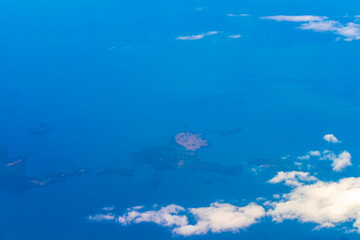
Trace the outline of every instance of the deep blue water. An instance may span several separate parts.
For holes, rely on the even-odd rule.
[[[239,164],[247,168],[249,159],[275,159],[289,154],[300,155],[315,148],[324,149],[328,146],[322,139],[323,135],[330,132],[342,138],[353,157],[353,165],[358,167],[360,153],[358,149],[360,112],[358,56],[360,41],[336,41],[333,34],[296,30],[296,24],[259,20],[260,16],[283,14],[295,15],[310,14],[342,19],[345,14],[357,15],[360,3],[352,0],[332,2],[323,0],[311,1],[184,1],[42,1],[1,0],[0,5],[0,113],[0,146],[6,148],[13,157],[22,156],[27,159],[26,174],[71,172],[77,169],[88,168],[87,174],[41,188],[30,189],[21,197],[0,190],[0,239],[52,239],[169,239],[173,237],[169,230],[152,224],[142,224],[123,227],[117,224],[90,224],[85,217],[108,205],[123,209],[138,205],[169,204],[173,203],[188,207],[206,206],[219,199],[236,205],[253,201],[258,197],[266,197],[287,188],[266,184],[273,172],[259,176],[245,170],[239,176],[224,176],[231,185],[213,184],[207,185],[203,182],[217,177],[216,173],[184,171],[163,171],[159,186],[153,187],[152,180],[157,171],[146,165],[139,165],[130,160],[129,154],[148,146],[165,145],[173,134],[187,130],[195,131],[241,128],[242,132],[227,137],[209,136],[211,147],[202,153],[201,159],[227,166]],[[194,237],[189,239],[319,239],[339,239],[345,234],[335,230],[312,231],[314,225],[289,221],[279,225],[266,220],[243,232],[214,234]],[[200,33],[209,31],[219,31],[227,33],[195,41],[176,41],[175,37]],[[110,167],[134,169],[134,177],[111,175],[97,176],[98,172]],[[29,129],[37,128],[42,121],[53,129],[42,135],[30,135]],[[250,13],[248,18],[228,18],[227,13]],[[225,34],[242,34],[243,38],[231,40]],[[343,175],[360,176],[355,169]],[[355,239],[358,235],[349,233],[346,238]],[[324,174],[325,180],[338,177]],[[296,232],[296,236],[288,237],[290,232]]]

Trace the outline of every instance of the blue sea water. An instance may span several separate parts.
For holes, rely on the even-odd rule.
[[[274,174],[255,175],[247,170],[250,159],[277,159],[288,154],[299,155],[311,150],[328,148],[322,137],[327,133],[333,133],[344,141],[346,148],[352,155],[355,169],[343,175],[324,174],[324,178],[332,180],[342,176],[358,176],[359,152],[359,66],[358,54],[360,41],[336,41],[333,34],[297,30],[297,24],[258,20],[261,16],[286,14],[291,15],[324,15],[343,20],[345,15],[357,15],[360,3],[353,0],[331,2],[323,0],[309,1],[260,0],[228,1],[92,1],[1,0],[0,5],[0,44],[1,48],[0,69],[0,146],[6,148],[13,157],[22,156],[27,159],[26,172],[29,176],[41,173],[65,173],[84,168],[89,169],[88,173],[46,187],[30,189],[21,197],[0,190],[0,239],[8,240],[29,239],[46,240],[77,239],[170,239],[174,237],[168,229],[152,224],[142,224],[123,227],[117,224],[101,224],[88,222],[87,217],[105,206],[115,206],[119,209],[140,205],[145,206],[175,204],[187,207],[201,207],[220,200],[239,205],[254,201],[258,197],[268,197],[277,191],[286,191],[287,187],[270,185],[265,182]],[[240,133],[225,137],[208,135],[212,147],[201,153],[202,161],[219,163],[223,166],[242,165],[245,169],[239,176],[224,176],[231,185],[203,183],[218,178],[217,174],[197,171],[163,171],[159,186],[152,186],[153,176],[159,172],[147,166],[135,163],[129,158],[129,154],[145,147],[165,145],[174,134],[183,131],[225,130],[241,127]],[[300,224],[294,220],[279,224],[266,220],[239,233],[223,233],[192,237],[202,239],[354,239],[359,235],[329,229],[313,232],[314,224]],[[175,37],[202,33],[209,31],[243,35],[238,39],[228,39],[223,33],[196,41],[176,41]],[[111,167],[134,170],[134,177],[111,175],[97,176],[98,172]],[[42,135],[29,134],[29,129],[37,128],[41,122],[51,127],[51,131]],[[228,18],[227,13],[249,13],[247,18]]]

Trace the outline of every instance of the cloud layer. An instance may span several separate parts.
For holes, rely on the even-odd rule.
[[[228,231],[236,232],[242,229],[244,229],[255,223],[260,219],[265,216],[265,209],[261,206],[255,203],[250,203],[249,205],[242,207],[235,206],[230,204],[215,202],[210,205],[210,207],[192,208],[186,209],[180,206],[172,204],[161,208],[157,210],[144,211],[142,212],[134,208],[129,208],[125,214],[117,216],[111,213],[99,214],[87,217],[91,221],[107,221],[116,222],[124,225],[128,225],[133,223],[150,222],[155,223],[161,226],[172,228],[172,233],[185,236],[205,234],[209,232],[218,233]],[[187,215],[192,215],[196,220],[196,224],[189,224]]]
[[[286,182],[284,184],[292,187],[291,191],[286,194],[275,194],[278,200],[272,202],[266,201],[262,206],[256,203],[251,203],[245,206],[241,207],[226,203],[215,202],[208,207],[192,208],[186,209],[180,206],[172,204],[155,210],[143,211],[141,207],[129,208],[126,213],[118,216],[109,212],[87,217],[91,221],[107,221],[119,223],[123,226],[136,223],[149,222],[162,226],[171,228],[173,233],[177,235],[188,236],[205,234],[210,232],[214,233],[227,232],[237,232],[250,226],[258,222],[265,217],[269,217],[274,221],[279,223],[287,220],[297,220],[304,223],[313,223],[317,224],[317,228],[329,228],[338,226],[344,223],[351,223],[353,227],[352,231],[356,231],[360,233],[360,178],[345,178],[335,182],[327,182],[319,180],[315,177],[303,172],[296,172],[278,172],[276,176],[268,182],[273,183]],[[189,223],[189,215],[196,219],[194,224]]]

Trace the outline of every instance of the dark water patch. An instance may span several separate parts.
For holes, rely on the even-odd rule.
[[[155,186],[159,185],[161,177],[162,178],[163,177],[162,174],[155,174],[152,181],[152,185]]]
[[[30,134],[35,136],[44,135],[48,133],[52,130],[52,127],[48,126],[45,122],[41,122],[37,128],[30,129],[29,132]]]
[[[209,133],[221,136],[228,136],[237,134],[241,132],[243,130],[240,128],[232,128],[234,129],[224,130],[205,130]]]
[[[113,168],[109,168],[105,169],[97,174],[98,175],[105,175],[109,174],[113,175],[117,175],[121,176],[130,177],[134,176],[134,170],[125,169]]]

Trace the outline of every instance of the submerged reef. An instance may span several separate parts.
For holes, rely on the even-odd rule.
[[[80,176],[88,171],[85,169],[81,169],[70,173],[48,174],[39,174],[35,176],[26,176],[25,165],[26,162],[24,158],[20,157],[13,158],[9,157],[9,153],[4,149],[0,149],[0,190],[9,193],[17,195],[22,195],[28,190],[32,188],[42,187],[50,185],[59,182],[64,181],[66,178]]]
[[[187,151],[184,149],[177,146],[171,145],[167,145],[165,146],[161,146],[147,147],[135,152],[130,154],[130,158],[135,162],[141,164],[149,164],[153,169],[160,170],[169,170],[173,169],[186,168],[199,160],[198,155],[191,151]]]
[[[152,168],[159,171],[181,169],[201,171],[208,172],[212,172],[224,175],[236,175],[240,173],[243,167],[239,166],[232,166],[226,167],[214,162],[202,162],[198,153],[201,149],[210,147],[209,142],[203,138],[204,134],[202,133],[181,132],[176,134],[170,139],[168,144],[163,146],[159,146],[147,147],[130,154],[130,158],[135,162],[141,164],[147,164]]]
[[[152,185],[155,186],[159,185],[160,181],[160,180],[162,177],[162,175],[160,174],[155,174],[152,181]]]
[[[30,134],[35,135],[42,135],[46,134],[52,130],[52,127],[48,126],[45,122],[41,122],[37,128],[30,129],[29,132]]]

